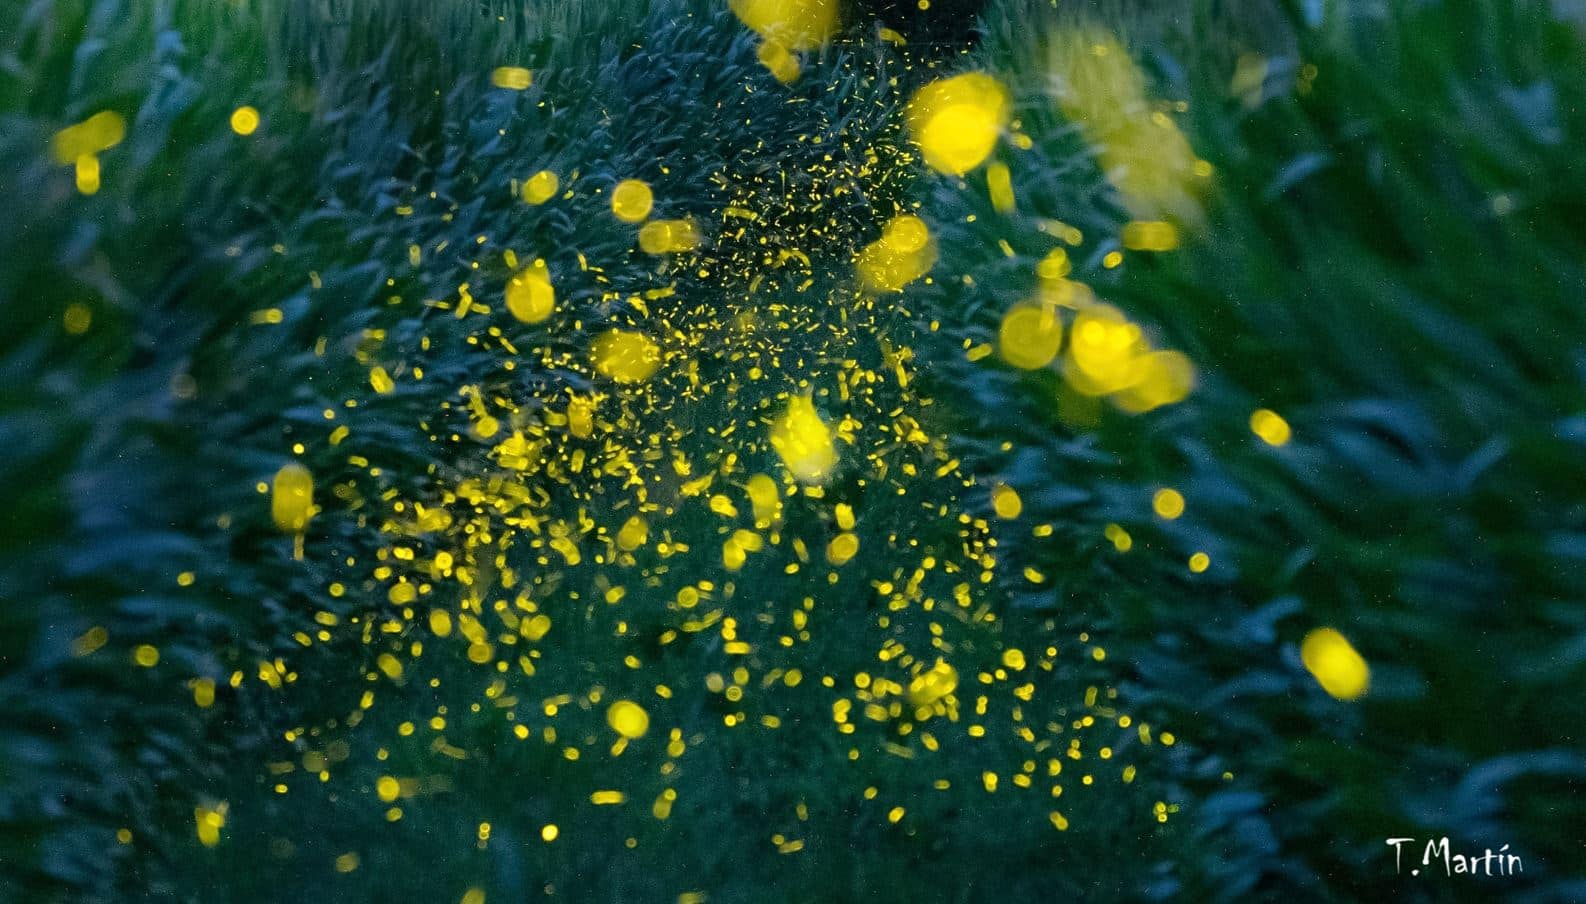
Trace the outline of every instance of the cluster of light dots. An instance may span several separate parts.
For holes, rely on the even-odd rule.
[[[932,272],[937,250],[929,225],[910,209],[883,210],[836,283],[811,278],[826,246],[849,227],[824,219],[809,197],[770,198],[766,177],[721,177],[732,198],[712,217],[656,218],[668,201],[637,175],[603,186],[581,185],[576,174],[538,169],[514,185],[525,206],[553,207],[599,193],[607,214],[634,234],[629,256],[653,261],[649,286],[614,285],[598,260],[557,271],[536,249],[503,249],[480,235],[479,280],[429,304],[471,327],[468,342],[497,355],[495,378],[462,386],[424,420],[439,459],[470,464],[416,498],[392,484],[377,452],[327,410],[325,435],[291,449],[344,461],[348,474],[316,492],[316,477],[295,459],[258,485],[275,528],[292,537],[295,557],[333,555],[313,534],[326,509],[380,534],[372,559],[337,553],[342,576],[323,590],[346,616],[324,609],[294,638],[302,646],[351,642],[366,649],[367,687],[336,720],[287,732],[289,755],[268,766],[276,793],[317,793],[372,746],[378,778],[338,792],[362,796],[391,822],[451,786],[446,777],[482,732],[552,751],[588,782],[579,805],[665,823],[680,811],[692,754],[730,732],[773,733],[790,750],[832,737],[852,772],[852,798],[878,802],[879,823],[910,829],[916,795],[958,789],[1028,798],[1032,821],[1066,831],[1065,795],[1094,794],[1101,779],[1132,783],[1142,748],[1176,739],[1117,708],[1111,688],[1066,686],[1062,658],[1103,662],[1106,652],[1087,635],[1059,637],[1052,626],[1010,636],[995,603],[998,576],[1020,566],[999,560],[998,539],[1006,530],[1052,531],[1030,521],[1016,488],[967,474],[946,441],[925,428],[933,401],[917,393],[899,293]],[[1140,329],[1074,279],[1059,247],[1038,266],[1042,294],[1007,311],[998,342],[1003,361],[1022,370],[1057,365],[1070,385],[1136,413],[1181,400],[1194,384],[1187,358],[1151,348]],[[1134,97],[1142,82],[1120,47],[1091,40],[1090,50],[1057,57],[1071,88],[1058,104],[1120,168],[1153,170],[1116,186],[1141,212],[1120,237],[1127,249],[1159,253],[1176,247],[1192,179],[1206,175],[1170,123],[1138,122],[1083,94]],[[992,75],[973,72],[927,84],[904,111],[917,160],[955,178],[984,166],[996,210],[1017,209],[1007,164],[989,160],[1010,129],[1009,93]],[[799,78],[798,54],[820,47],[836,29],[835,0],[731,0],[733,11],[762,38],[760,60],[781,83]],[[349,410],[421,379],[428,339],[400,348],[372,329],[354,353],[368,393],[346,399]],[[1367,666],[1340,633],[1320,628],[1304,639],[1302,661],[1331,696],[1353,700],[1367,690]],[[84,194],[97,190],[97,155],[123,139],[125,123],[102,113],[56,136],[55,159],[75,164]],[[193,678],[187,685],[199,708],[248,680],[282,692],[298,678],[284,652],[247,672]],[[829,185],[887,178],[875,148],[828,156]],[[215,800],[194,809],[195,839],[206,847],[223,843],[230,804]],[[873,782],[867,764],[885,757],[906,761],[919,781],[893,789]],[[1288,422],[1260,408],[1248,426],[1268,446],[1290,441]],[[780,855],[800,854],[806,803],[768,842]],[[434,689],[434,711],[381,713],[415,686]],[[537,837],[555,845],[581,815],[545,813]],[[1149,506],[1164,521],[1184,515],[1184,495],[1163,487]],[[533,74],[507,65],[489,74],[499,90],[528,91]],[[708,279],[725,308],[678,290],[686,279]],[[256,132],[260,114],[243,105],[229,119],[238,136]],[[77,656],[105,648],[109,635],[97,627],[73,643]],[[599,298],[598,319],[559,300],[570,292]],[[131,651],[136,666],[158,667],[159,649],[144,643]],[[1105,536],[1122,553],[1134,540],[1115,523]],[[574,374],[563,381],[522,381],[522,372]],[[360,868],[355,850],[334,859],[338,873]],[[589,336],[578,346],[550,338],[575,329]],[[483,813],[475,841],[487,847],[492,825]],[[1157,801],[1151,814],[1163,822],[1177,807]],[[1195,551],[1188,568],[1205,572],[1210,559]],[[485,892],[475,886],[461,900],[481,904]]]

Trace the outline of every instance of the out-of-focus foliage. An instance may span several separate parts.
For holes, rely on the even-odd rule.
[[[1579,898],[1582,687],[1583,422],[1583,36],[1527,0],[1365,4],[1045,3],[940,4],[933,14],[857,2],[807,36],[771,33],[784,4],[665,0],[530,3],[339,0],[0,0],[0,277],[0,490],[0,864],[0,897],[70,900],[621,898],[711,900],[1353,897],[1458,894],[1445,885],[1394,886],[1385,837],[1442,835],[1521,850],[1527,874],[1479,889]],[[557,497],[545,514],[608,543],[545,542],[510,503],[547,449],[571,472],[625,450],[617,428],[674,442],[694,460],[644,459],[673,518],[643,518],[614,491]],[[968,72],[1007,91],[945,170],[910,140],[908,101]],[[477,594],[506,570],[524,573],[546,611],[510,610],[523,660],[482,639]],[[947,635],[905,611],[938,547],[965,552]],[[660,599],[668,573],[738,585],[736,636],[683,597]],[[777,649],[775,618],[801,607],[803,681],[727,647]],[[848,709],[918,630],[889,709]],[[484,529],[524,536],[519,558],[472,558]],[[989,735],[940,718],[993,695]],[[630,586],[613,586],[605,555],[647,563]],[[1094,724],[1119,728],[1117,748],[1077,750]]]
[[[987,13],[988,37],[973,63],[1009,84],[1029,149],[1008,142],[1000,153],[1017,207],[998,206],[994,168],[937,184],[922,215],[937,229],[942,261],[919,313],[944,323],[932,378],[971,397],[959,435],[976,471],[995,466],[1036,516],[1056,521],[1059,541],[1020,545],[1055,582],[1027,602],[1091,624],[1131,666],[1135,693],[1180,725],[1191,829],[1174,889],[1200,897],[1320,895],[1348,899],[1387,893],[1440,898],[1474,890],[1394,882],[1384,838],[1451,836],[1457,848],[1508,845],[1524,853],[1526,876],[1476,882],[1484,895],[1524,889],[1546,900],[1579,898],[1586,861],[1572,825],[1586,763],[1578,744],[1582,681],[1580,416],[1585,407],[1582,121],[1583,34],[1540,3],[1331,4],[1218,24],[1197,4],[1167,21],[1010,1]],[[1009,308],[1049,293],[1040,269],[1055,248],[1072,264],[1071,276],[1195,363],[1197,387],[1182,404],[1136,416],[1078,393],[1060,366],[1028,373],[979,355]],[[1201,211],[1170,217],[1177,237],[1160,250],[1139,250],[1137,212],[1106,145],[1064,110],[1052,60],[1073,57],[1075,39],[1104,59],[1127,48],[1151,95],[1141,114],[1174,125],[1202,161]],[[1300,642],[1318,628],[1341,631],[1365,663],[1334,647],[1320,666]],[[1152,501],[1163,486],[1183,495],[1170,521]]]

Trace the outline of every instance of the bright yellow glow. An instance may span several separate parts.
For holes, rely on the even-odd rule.
[[[1011,213],[1015,207],[1015,198],[1009,167],[999,161],[988,165],[987,172],[988,193],[995,209],[1002,213]]]
[[[1366,662],[1343,635],[1331,628],[1316,628],[1306,635],[1301,645],[1302,662],[1318,683],[1327,693],[1337,699],[1346,701],[1358,699],[1369,690],[1370,672]]]
[[[74,169],[75,185],[80,193],[86,196],[97,194],[101,186],[101,167],[97,156],[90,154],[83,154],[76,159]]]
[[[648,731],[650,720],[646,711],[636,703],[626,700],[615,701],[608,709],[606,716],[608,725],[618,734],[627,739],[638,739]]]
[[[1022,512],[1023,505],[1018,493],[1011,487],[999,483],[994,488],[991,495],[993,508],[998,517],[1011,520],[1017,518]]]
[[[492,84],[499,88],[514,90],[524,90],[532,85],[532,73],[527,68],[512,66],[503,66],[494,69],[491,76]]]
[[[527,203],[535,205],[543,204],[555,196],[560,186],[560,180],[556,173],[549,170],[541,170],[525,181],[522,190],[522,197]]]
[[[653,207],[653,193],[646,183],[637,179],[629,179],[620,182],[612,189],[611,206],[613,213],[617,218],[626,222],[637,223],[648,217]]]
[[[452,619],[447,611],[440,609],[434,609],[429,615],[429,627],[436,636],[443,637],[449,636],[452,632]]]
[[[1181,401],[1188,396],[1195,383],[1194,368],[1188,357],[1180,352],[1169,350],[1147,352],[1134,360],[1134,383],[1113,396],[1113,402],[1126,412],[1139,413]]]
[[[796,80],[802,71],[798,59],[790,53],[786,47],[774,41],[765,41],[758,47],[757,56],[761,64],[781,83],[788,84]]]
[[[648,336],[637,332],[613,329],[603,334],[594,341],[591,352],[596,369],[602,374],[620,383],[638,383],[648,379],[658,369],[661,359],[659,347]]]
[[[396,801],[400,795],[400,783],[392,776],[382,776],[377,780],[376,787],[377,795],[381,802],[390,803]]]
[[[1129,413],[1140,413],[1181,401],[1192,391],[1195,383],[1194,367],[1186,355],[1172,350],[1152,350],[1139,326],[1128,321],[1119,310],[1109,305],[1091,303],[1082,305],[1075,318],[1062,371],[1070,386],[1082,394],[1093,396],[1111,396],[1115,405]]]
[[[1010,308],[1004,316],[999,329],[999,350],[1005,361],[1018,368],[1030,370],[1044,367],[1057,357],[1062,337],[1062,323],[1053,307],[1042,304],[1021,304]]]
[[[313,499],[313,479],[309,471],[300,464],[293,462],[282,466],[275,475],[272,483],[271,516],[278,529],[291,533],[302,533],[314,512]]]
[[[809,397],[799,396],[791,399],[785,414],[773,424],[770,436],[771,443],[790,473],[798,480],[805,483],[823,483],[836,469],[838,458],[831,430],[821,417]]]
[[[1143,334],[1138,326],[1127,321],[1119,310],[1108,305],[1095,305],[1080,311],[1074,322],[1068,356],[1072,366],[1065,374],[1074,388],[1088,395],[1104,395],[1122,390],[1136,381],[1135,361],[1144,347]]]
[[[542,262],[521,270],[509,279],[505,292],[505,303],[510,313],[521,322],[533,324],[543,321],[553,313],[555,306],[555,292],[547,269]]]
[[[640,228],[638,238],[641,249],[647,253],[656,255],[689,251],[698,246],[699,238],[697,230],[692,221],[683,219],[655,220],[646,223]]]
[[[625,551],[631,552],[644,545],[648,537],[648,525],[643,519],[636,515],[630,517],[619,530],[617,537],[618,547]]]
[[[757,524],[769,526],[781,518],[781,500],[777,485],[773,479],[763,474],[757,474],[749,479],[746,488],[749,495]]]
[[[1173,250],[1179,246],[1179,234],[1177,229],[1172,223],[1164,221],[1137,221],[1126,223],[1121,232],[1121,240],[1125,248],[1132,250],[1159,252]]]
[[[855,534],[845,531],[832,539],[828,545],[827,556],[829,562],[834,565],[842,565],[854,557],[858,552],[860,545],[859,539]]]
[[[972,72],[933,82],[920,89],[909,104],[907,115],[911,136],[922,151],[926,164],[944,174],[961,175],[978,166],[991,154],[1011,114],[1007,91],[996,79],[984,73]]]
[[[58,164],[75,164],[83,157],[96,155],[120,143],[125,136],[126,126],[124,118],[116,112],[107,110],[94,114],[82,122],[63,129],[53,137],[51,145],[52,156]]]
[[[856,267],[864,285],[873,292],[898,292],[909,283],[927,274],[936,261],[937,251],[936,246],[924,221],[914,215],[902,215],[892,219],[884,229],[882,237],[864,248],[856,259]]]
[[[247,136],[253,134],[257,129],[260,123],[260,116],[257,110],[251,106],[246,105],[238,107],[231,115],[229,122],[231,129],[240,136]]]
[[[1262,408],[1255,411],[1250,415],[1249,423],[1251,431],[1269,445],[1276,447],[1284,445],[1289,442],[1292,436],[1291,427],[1285,419],[1274,411]]]
[[[729,0],[728,6],[744,25],[755,31],[767,42],[773,42],[791,51],[811,50],[821,46],[831,38],[838,26],[838,0]]]
[[[955,668],[940,658],[933,667],[915,676],[910,682],[908,689],[909,701],[917,706],[929,706],[954,692],[958,684],[958,674]]]
[[[1179,491],[1171,488],[1162,488],[1155,492],[1152,499],[1153,510],[1158,516],[1166,520],[1174,520],[1181,516],[1185,510],[1185,499]]]
[[[194,808],[194,815],[196,834],[201,844],[206,847],[214,847],[220,842],[220,831],[225,825],[228,808],[227,804],[223,802],[214,807],[199,806]]]

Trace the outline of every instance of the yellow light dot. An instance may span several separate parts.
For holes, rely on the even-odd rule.
[[[1272,410],[1266,409],[1258,409],[1250,415],[1249,426],[1253,433],[1269,445],[1276,447],[1284,445],[1293,437],[1291,427],[1285,419]]]
[[[535,205],[543,204],[555,196],[561,185],[557,174],[549,170],[541,170],[526,180],[522,188],[522,196],[527,203]]]
[[[220,829],[225,826],[227,805],[222,803],[213,808],[201,806],[194,808],[195,831],[200,843],[207,847],[215,847],[220,841]]]
[[[276,474],[272,482],[271,515],[278,529],[292,533],[302,533],[313,514],[313,480],[307,469],[295,462],[284,465]]]
[[[215,698],[215,683],[213,679],[202,677],[194,680],[192,687],[195,704],[201,708],[207,708],[213,705]]]
[[[1124,528],[1114,523],[1109,523],[1104,530],[1104,535],[1115,547],[1120,552],[1127,552],[1132,548],[1133,540],[1131,536]]]
[[[76,158],[74,165],[75,184],[80,193],[86,196],[96,195],[101,186],[101,167],[98,157],[93,154],[84,154]]]
[[[1011,174],[1006,164],[999,162],[993,162],[987,170],[988,193],[995,209],[1003,213],[1010,213],[1015,208],[1015,197],[1011,181]]]
[[[980,72],[971,72],[930,83],[918,91],[909,104],[908,121],[912,138],[921,150],[927,165],[945,174],[961,175],[978,166],[991,154],[1008,119],[1010,107],[1006,89],[992,76]]]
[[[613,213],[618,219],[632,223],[640,222],[648,217],[653,207],[653,193],[647,184],[637,179],[628,179],[618,183],[612,191],[611,204]]]
[[[525,90],[532,85],[532,72],[526,68],[513,66],[502,66],[493,70],[491,76],[492,84],[499,88],[514,90]]]
[[[450,636],[452,629],[452,620],[447,610],[435,609],[430,612],[428,620],[431,631],[436,635],[442,637]]]
[[[376,788],[377,796],[382,802],[389,803],[395,801],[400,795],[400,783],[392,776],[382,776],[377,781]]]
[[[890,810],[887,817],[889,823],[897,824],[903,818],[906,813],[906,808],[899,806]]]
[[[827,553],[828,561],[834,565],[842,565],[851,559],[858,552],[860,544],[858,537],[850,532],[842,532],[829,543]]]
[[[1000,483],[993,489],[992,496],[993,508],[998,517],[1009,520],[1017,518],[1022,512],[1022,501],[1018,493],[1012,488]]]
[[[626,700],[615,701],[608,709],[606,716],[608,725],[622,737],[628,739],[636,739],[642,737],[647,731],[651,722],[647,713],[639,704]]]
[[[831,429],[820,416],[811,399],[805,396],[797,396],[790,400],[786,413],[773,424],[770,439],[771,444],[791,474],[802,483],[822,483],[836,470],[838,459]]]
[[[1045,367],[1057,356],[1062,336],[1062,324],[1054,308],[1046,305],[1022,304],[1013,307],[1003,317],[999,331],[999,352],[1009,364],[1022,369],[1031,370]]]
[[[1180,492],[1171,488],[1162,488],[1155,493],[1152,501],[1153,509],[1158,516],[1167,520],[1174,520],[1181,516],[1185,509],[1185,500]]]
[[[66,332],[72,335],[80,335],[84,333],[90,328],[92,321],[92,311],[87,305],[80,303],[71,303],[65,310],[63,316],[63,325]]]
[[[1204,572],[1208,569],[1210,562],[1209,556],[1204,552],[1197,551],[1188,559],[1188,567],[1194,573],[1200,573]]]
[[[1339,700],[1354,700],[1365,694],[1369,688],[1370,672],[1366,662],[1343,635],[1331,628],[1317,628],[1308,633],[1301,643],[1301,660],[1321,687],[1329,694]]]
[[[244,105],[235,109],[230,116],[230,127],[237,135],[246,136],[253,134],[257,129],[260,123],[260,116],[257,110],[252,106]]]
[[[136,664],[146,668],[155,666],[159,662],[160,654],[157,648],[148,644],[143,644],[136,647],[133,654],[133,658]]]
[[[546,267],[542,263],[520,271],[508,280],[505,292],[505,302],[510,314],[523,323],[538,323],[548,318],[554,312],[556,295]]]

